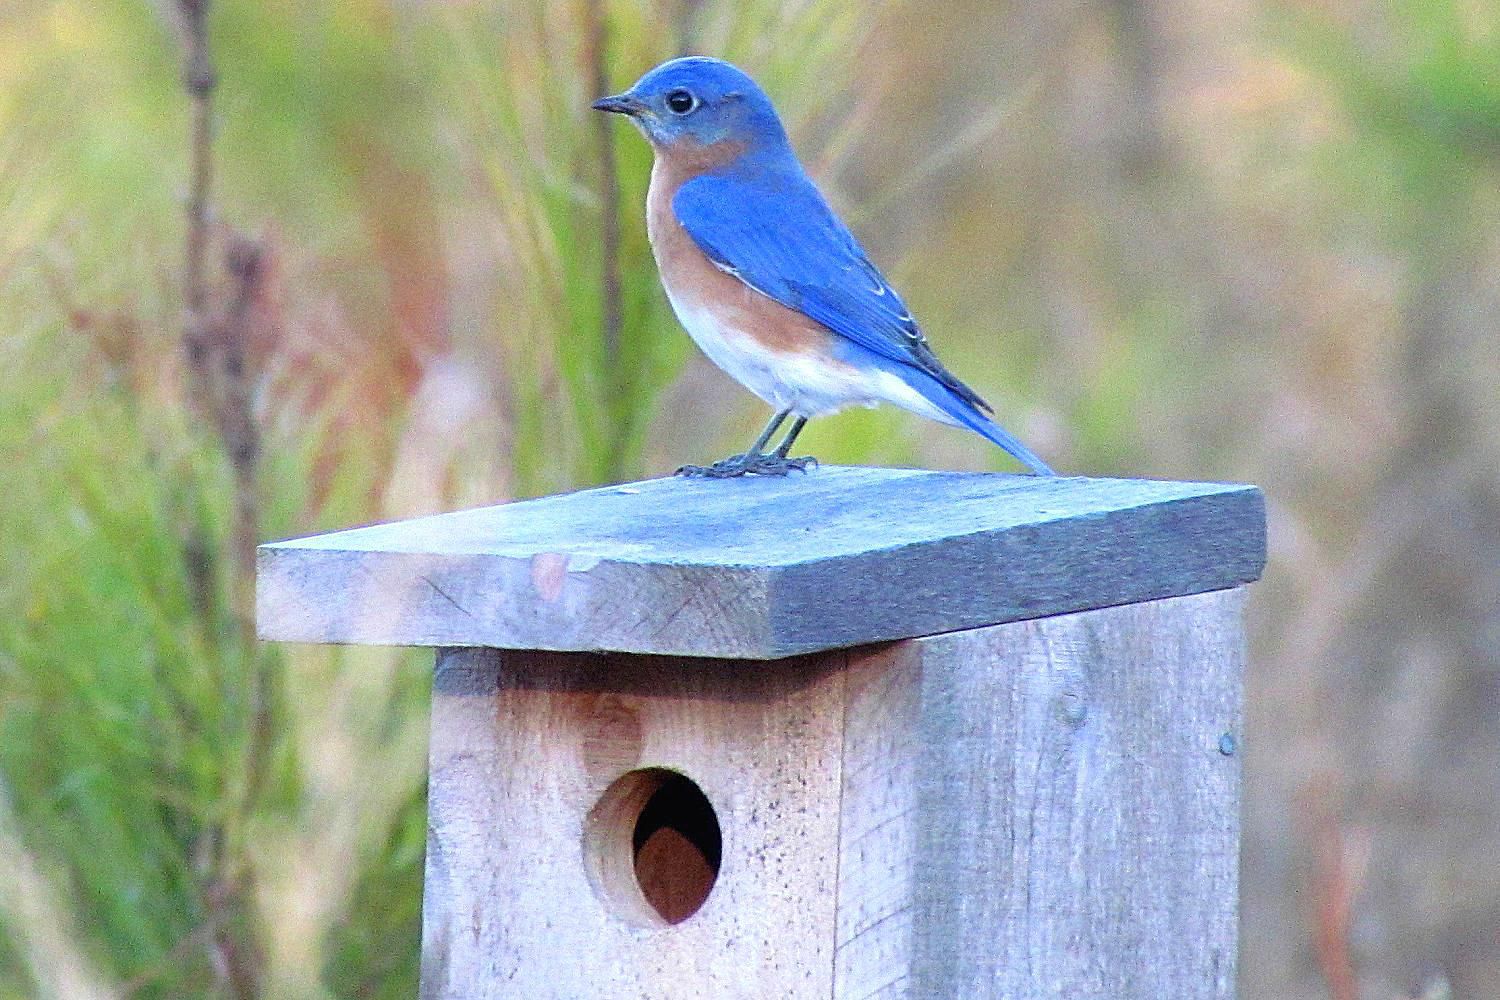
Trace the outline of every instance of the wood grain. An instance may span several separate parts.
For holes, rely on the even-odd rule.
[[[836,999],[956,997],[1016,1000],[1206,1000],[1235,996],[1240,764],[1220,747],[1225,732],[1240,741],[1241,592],[1233,591],[1171,599],[911,641],[851,656],[846,714],[836,959]]]
[[[611,651],[766,659],[1227,588],[1258,578],[1265,558],[1263,497],[1252,486],[827,467],[787,479],[655,480],[265,545],[259,548],[257,614],[261,637],[283,641]]]
[[[434,702],[430,830],[423,950],[423,998],[763,998],[1056,1000],[1220,1000],[1234,996],[1240,761],[1222,749],[1240,743],[1241,590],[1141,603],[764,664],[635,656],[451,650],[441,653]],[[600,796],[621,774],[649,766],[670,768],[692,777],[713,804],[723,835],[722,869],[701,910],[672,927],[590,876],[583,829]]]
[[[654,999],[829,997],[831,991],[843,679],[841,654],[777,663],[751,672],[730,661],[684,662],[652,657],[455,650],[440,654],[433,710],[428,861],[424,910],[422,996],[428,1000],[648,998]],[[689,776],[710,799],[722,830],[724,860],[703,908],[677,926],[642,918],[645,905],[622,905],[592,883],[585,860],[584,825],[589,812],[616,777],[634,768],[673,769]]]

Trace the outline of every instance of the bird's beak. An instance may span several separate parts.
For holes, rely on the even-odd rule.
[[[622,114],[632,117],[637,116],[646,110],[649,105],[628,93],[601,98],[593,102],[591,107],[596,110]]]

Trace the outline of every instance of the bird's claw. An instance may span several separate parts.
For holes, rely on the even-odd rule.
[[[817,467],[819,463],[815,457],[810,455],[798,457],[773,457],[775,462],[779,463],[780,471],[763,472],[762,474],[786,475],[792,471],[806,473]]]
[[[739,454],[707,466],[682,466],[675,474],[689,478],[727,479],[748,475],[785,476],[793,471],[806,472],[818,465],[817,460],[811,456],[789,458],[771,454]]]

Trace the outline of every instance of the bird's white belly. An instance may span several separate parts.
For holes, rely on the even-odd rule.
[[[796,415],[810,417],[831,413],[852,405],[874,406],[881,402],[889,402],[926,417],[950,424],[955,423],[894,374],[877,370],[866,370],[819,357],[815,354],[773,351],[745,332],[723,326],[710,310],[686,304],[668,291],[668,298],[678,319],[701,350],[726,373],[777,410],[792,410]]]

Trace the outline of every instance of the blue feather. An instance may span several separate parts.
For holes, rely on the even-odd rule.
[[[714,261],[766,295],[805,314],[870,351],[894,361],[914,364],[913,344],[925,342],[903,301],[885,280],[794,161],[768,169],[766,164],[740,164],[738,173],[757,175],[754,183],[728,174],[706,174],[685,183],[673,198],[673,212],[697,245]]]
[[[1058,475],[1045,462],[1015,437],[937,379],[918,369],[871,355],[854,345],[849,345],[843,353],[847,359],[852,353],[859,362],[896,375],[934,407],[955,423],[980,435],[1001,448],[1036,474],[1044,476]]]
[[[986,438],[1026,466],[1035,474],[1043,476],[1057,476],[1056,472],[1020,441],[998,424],[969,404],[953,395],[951,391],[923,372],[906,372],[902,378],[926,399],[962,425]]]
[[[762,294],[817,321],[867,354],[871,363],[897,376],[953,421],[981,435],[1041,475],[1056,474],[1017,439],[987,417],[988,404],[939,362],[906,306],[791,156],[746,157],[725,171],[705,174],[686,182],[673,197],[673,213],[701,250],[716,264]]]

